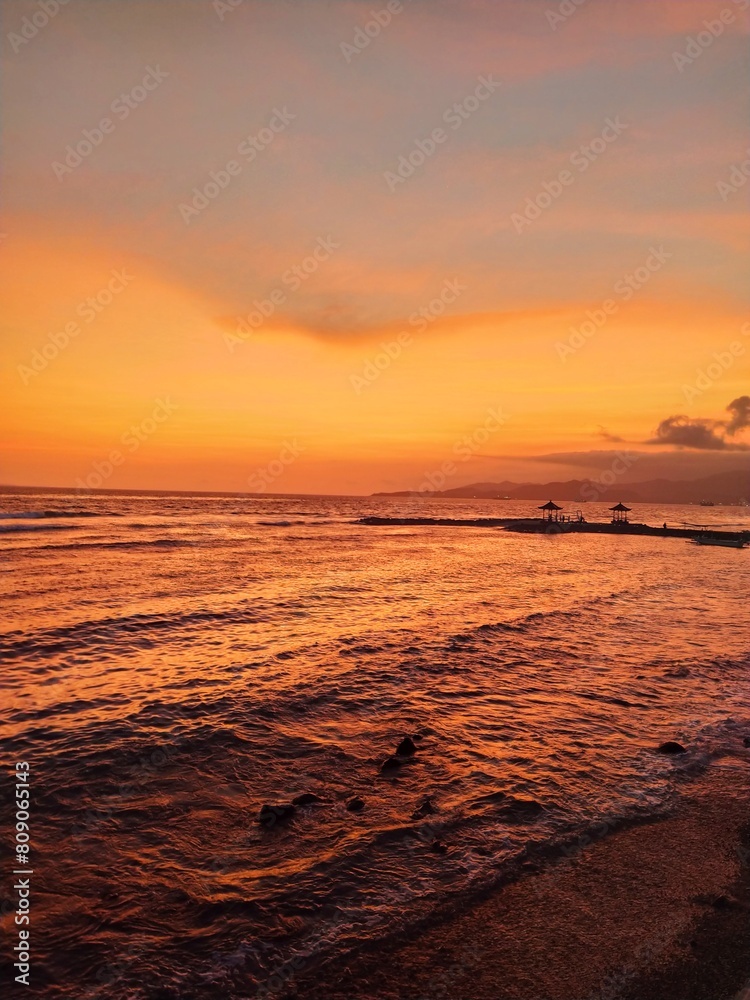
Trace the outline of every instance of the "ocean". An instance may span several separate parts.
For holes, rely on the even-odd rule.
[[[359,525],[362,516],[524,517],[538,506],[532,502],[323,497],[254,499],[232,496],[31,493],[0,495],[4,766],[8,775],[19,760],[30,763],[32,895],[31,946],[36,985],[49,999],[174,1000],[285,995],[296,973],[389,935],[402,933],[506,877],[521,863],[561,844],[582,844],[634,819],[668,814],[689,782],[750,734],[750,552],[698,546],[674,538],[600,535],[521,535],[488,528]],[[633,520],[750,528],[750,508],[634,505]],[[263,805],[285,805],[306,792],[320,798],[273,822],[258,822]],[[417,751],[386,772],[380,767],[406,735]],[[684,743],[689,753],[669,757],[653,751],[667,739]],[[605,503],[584,507],[588,520],[609,518]],[[360,812],[346,808],[354,797],[365,802]]]

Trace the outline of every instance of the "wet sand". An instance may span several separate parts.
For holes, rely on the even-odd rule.
[[[527,870],[514,881],[476,901],[466,909],[373,954],[360,956],[343,968],[332,965],[301,977],[282,995],[317,1000],[592,1000],[750,1000],[750,751],[738,748],[737,756],[712,765],[708,773],[681,787],[681,803],[669,818],[619,830],[568,857],[527,862]]]

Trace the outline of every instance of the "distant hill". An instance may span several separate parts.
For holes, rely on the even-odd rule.
[[[750,469],[720,473],[695,480],[681,481],[661,479],[618,485],[604,489],[590,480],[572,480],[542,484],[505,481],[497,483],[477,483],[429,494],[435,497],[463,499],[475,498],[484,499],[547,500],[582,502],[588,500],[664,503],[699,503],[704,500],[719,504],[737,504],[743,501],[750,502]],[[401,491],[388,493],[374,493],[374,497],[404,497],[420,495],[417,491]]]

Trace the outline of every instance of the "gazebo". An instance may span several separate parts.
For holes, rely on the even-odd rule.
[[[617,505],[610,509],[613,513],[612,523],[628,523],[628,519],[627,514],[632,510],[620,502]]]
[[[550,500],[548,503],[538,508],[542,511],[542,520],[553,521],[558,521],[558,511],[563,509]]]

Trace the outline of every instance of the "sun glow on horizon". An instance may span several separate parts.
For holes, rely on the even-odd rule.
[[[741,155],[741,47],[748,25],[739,13],[719,52],[708,51],[682,74],[671,56],[710,4],[652,5],[653,21],[606,0],[607,13],[582,10],[559,37],[546,26],[543,4],[440,9],[416,2],[369,47],[347,62],[339,48],[367,11],[359,4],[270,7],[250,0],[233,12],[231,28],[197,3],[182,4],[181,31],[172,32],[172,0],[162,3],[163,21],[143,1],[97,7],[98,35],[74,7],[6,67],[6,167],[3,394],[8,438],[2,480],[32,485],[72,485],[167,399],[170,413],[111,473],[109,487],[244,490],[252,476],[292,446],[296,454],[274,486],[279,492],[358,492],[413,487],[499,408],[505,416],[459,470],[464,481],[532,475],[535,456],[580,453],[564,471],[579,475],[588,454],[611,448],[600,427],[627,446],[663,457],[666,474],[675,448],[644,445],[669,415],[720,421],[729,402],[747,393],[746,191],[721,199],[716,188]],[[71,171],[60,178],[49,167],[143,71],[142,66],[163,66],[164,80]],[[685,391],[735,342],[744,348],[694,399]],[[479,102],[469,100],[482,73],[503,84]],[[206,188],[211,194],[186,222],[180,207]],[[250,136],[255,144],[235,173],[226,168]],[[621,121],[623,130],[601,147],[602,122]],[[411,167],[395,188],[384,180],[404,159]],[[446,138],[430,146],[426,138],[442,119]],[[601,63],[604,42],[617,50],[614,65]],[[116,41],[123,46],[119,63],[104,58]],[[27,82],[34,77],[46,102],[43,109]],[[697,449],[696,475],[709,459]],[[514,232],[519,211],[529,224]]]

